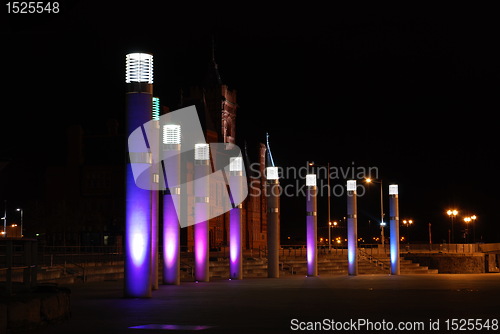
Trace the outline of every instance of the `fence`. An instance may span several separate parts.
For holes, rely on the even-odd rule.
[[[0,241],[0,280],[1,286],[3,286],[7,295],[12,294],[14,286],[13,287],[13,282],[21,282],[21,285],[16,285],[16,290],[23,289],[28,289],[36,285],[37,265],[37,242],[33,239],[7,238],[2,238]]]

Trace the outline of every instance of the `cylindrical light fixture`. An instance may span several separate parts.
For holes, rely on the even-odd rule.
[[[209,206],[209,184],[210,164],[209,144],[203,143],[195,144],[194,160],[195,158],[194,174],[194,180],[195,212],[194,239],[195,273],[195,280],[201,282],[209,282],[209,222],[208,220],[210,207]]]
[[[357,257],[358,253],[357,246],[358,239],[357,234],[357,203],[356,184],[356,180],[347,180],[347,210],[348,244],[348,274],[352,276],[358,275],[358,261]]]
[[[230,211],[230,223],[229,230],[230,234],[229,238],[230,256],[230,279],[243,279],[242,240],[242,205],[236,200],[242,197],[241,193],[243,186],[243,158],[239,156],[237,157],[231,157],[229,165],[229,184],[232,195],[233,207]]]
[[[172,285],[180,285],[180,227],[178,213],[176,208],[180,208],[181,158],[181,126],[176,124],[165,124],[163,127],[162,139],[163,137],[163,147],[166,188],[163,198],[163,284]]]
[[[126,83],[139,82],[145,82],[151,84],[153,83],[153,57],[151,54],[143,53],[131,53],[126,55]]]
[[[317,199],[316,174],[308,174],[306,177],[306,234],[307,266],[307,276],[318,276],[317,241]]]
[[[398,189],[398,185],[393,184],[389,186],[389,194],[390,198],[389,202],[390,228],[390,246],[391,268],[391,275],[400,275],[400,250],[399,227],[399,208]]]
[[[151,200],[151,191],[137,187],[132,168],[136,166],[142,168],[147,179],[151,179],[151,168],[152,161],[151,152],[145,152],[146,145],[142,143],[129,143],[129,161],[126,167],[125,240],[125,251],[124,294],[128,297],[151,297],[152,283],[151,276],[152,260],[152,244],[151,235],[152,231]],[[135,130],[151,120],[152,104],[153,56],[145,53],[134,53],[126,55],[126,76],[125,80],[127,84],[126,115],[126,136],[129,137]]]
[[[279,260],[280,238],[280,195],[281,191],[279,183],[279,175],[277,167],[266,167],[267,189],[267,217],[268,227],[267,231],[268,245],[268,278],[279,278]]]

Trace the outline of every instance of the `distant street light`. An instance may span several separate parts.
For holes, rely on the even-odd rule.
[[[23,237],[23,209],[21,208],[17,208],[16,211],[20,212],[20,236]]]
[[[471,218],[473,225],[472,223],[473,237],[473,243],[477,242],[475,240],[475,224],[476,226],[475,222],[477,218],[477,216],[475,215],[473,215],[469,218]]]
[[[409,236],[409,227],[413,224],[413,220],[409,219],[410,220],[403,220],[402,222],[405,227],[406,225],[407,231],[407,237],[406,237],[408,244],[410,243],[409,240],[410,239]]]
[[[445,213],[447,213],[451,220],[451,241],[450,238],[450,234],[448,239],[449,243],[454,243],[454,218],[458,215],[458,211],[455,209],[450,209]]]
[[[469,243],[467,242],[468,240],[468,229],[469,223],[472,221],[471,217],[466,217],[463,219],[466,225],[466,228],[464,230],[464,243]]]
[[[464,235],[465,243],[468,243],[469,227],[469,223],[473,223],[472,227],[473,229],[473,243],[475,243],[475,233],[474,224],[477,217],[476,215],[472,215],[464,218],[464,222],[466,223],[466,227]]]
[[[370,178],[366,178],[365,181],[368,183],[376,183],[380,184],[380,212],[381,218],[380,222],[381,232],[381,242],[384,247],[385,241],[384,226],[385,228],[386,224],[384,221],[383,199],[383,184],[382,180],[378,181],[375,180]]]

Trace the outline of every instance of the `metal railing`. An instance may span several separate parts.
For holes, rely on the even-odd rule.
[[[368,254],[368,253],[365,248],[358,248],[360,257],[364,257],[368,262],[372,263],[376,266],[381,268],[383,270],[390,271],[390,265],[386,263],[388,259],[381,259],[372,255],[373,254]]]
[[[64,265],[69,263],[74,264],[103,263],[116,263],[124,260],[124,255],[122,251],[115,246],[44,246],[40,248],[38,260],[40,265],[43,266],[51,267],[59,265]]]

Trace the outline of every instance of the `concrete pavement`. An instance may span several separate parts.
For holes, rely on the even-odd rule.
[[[184,282],[179,286],[160,286],[151,299],[126,299],[122,297],[123,281],[95,282],[68,286],[72,291],[72,318],[65,322],[41,329],[36,333],[147,333],[293,333],[292,327],[308,329],[309,322],[328,322],[332,319],[337,322],[356,321],[361,318],[373,322],[422,322],[426,327],[419,333],[430,332],[430,322],[439,320],[439,329],[431,333],[446,332],[446,319],[500,319],[500,274],[439,275],[405,275],[399,276],[377,275],[350,276],[290,277],[275,279],[262,278],[237,281],[219,280],[207,283]],[[358,331],[367,328],[354,328]]]

